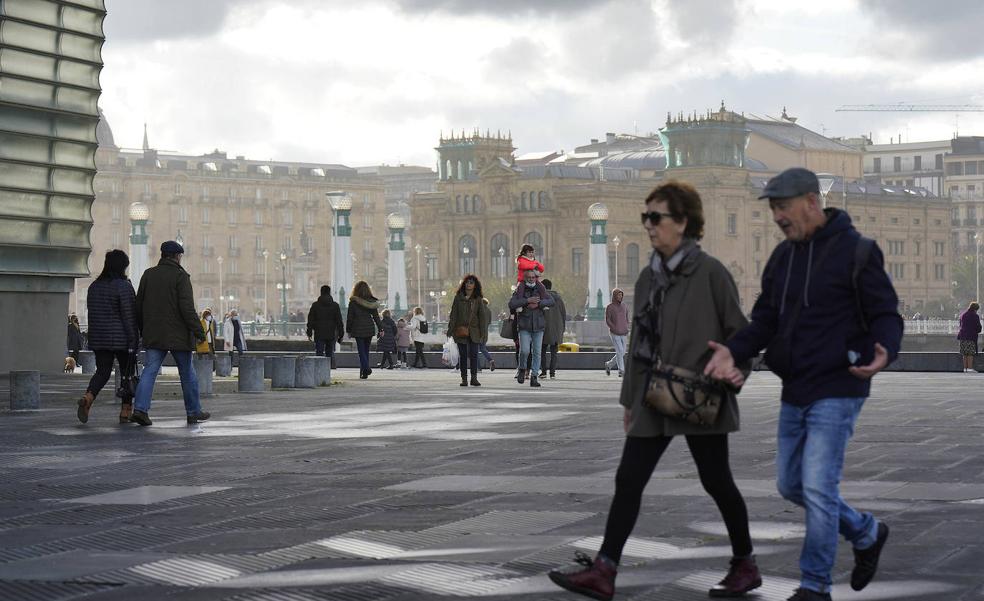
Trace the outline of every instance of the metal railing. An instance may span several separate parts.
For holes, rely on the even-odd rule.
[[[924,320],[905,320],[905,335],[956,335],[960,328],[960,323],[956,320],[932,319]]]

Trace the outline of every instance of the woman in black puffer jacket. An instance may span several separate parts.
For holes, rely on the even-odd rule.
[[[114,360],[118,362],[120,374],[133,370],[139,338],[136,316],[136,298],[133,286],[125,274],[130,261],[124,251],[116,249],[106,253],[103,270],[95,281],[88,287],[87,302],[89,329],[89,348],[94,351],[96,362],[96,372],[92,377],[84,394],[78,402],[77,417],[83,423],[87,422],[90,409],[97,395],[110,379]],[[119,418],[120,423],[127,423],[132,412],[132,398],[124,398]]]
[[[379,302],[372,294],[369,285],[364,281],[360,281],[355,284],[352,295],[349,300],[346,321],[346,331],[351,338],[355,339],[360,362],[360,379],[367,379],[372,372],[369,366],[369,348],[372,337],[381,331],[381,322],[379,314]]]

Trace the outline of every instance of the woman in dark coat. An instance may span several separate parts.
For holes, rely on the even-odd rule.
[[[978,351],[977,343],[979,334],[982,330],[982,323],[978,312],[981,306],[976,302],[971,302],[966,310],[960,314],[959,320],[960,328],[957,337],[963,362],[963,370],[965,373],[970,372],[974,372],[973,364],[974,358]]]
[[[461,376],[461,386],[469,386],[468,365],[472,366],[470,384],[474,386],[481,386],[477,378],[479,345],[487,342],[490,312],[485,309],[481,284],[476,275],[468,274],[463,279],[453,299],[448,322],[448,335],[453,337],[458,347],[460,357],[459,364]]]
[[[346,323],[346,331],[351,338],[355,339],[360,361],[360,379],[367,379],[372,372],[369,366],[369,350],[371,339],[381,327],[381,323],[378,310],[379,302],[372,294],[370,287],[365,281],[360,281],[355,284],[347,310]]]
[[[628,363],[619,401],[624,408],[624,428],[627,435],[615,480],[615,493],[607,519],[603,543],[594,561],[578,551],[578,565],[566,570],[552,570],[548,577],[563,588],[605,600],[613,598],[616,573],[623,549],[638,517],[644,488],[666,448],[676,435],[684,435],[704,489],[713,498],[725,523],[733,554],[728,575],[708,592],[713,597],[741,596],[762,584],[752,551],[746,506],[729,467],[728,433],[739,430],[737,401],[733,393],[724,394],[716,421],[707,427],[658,413],[644,401],[657,362],[701,373],[709,358],[708,341],[724,342],[748,323],[740,307],[737,288],[730,273],[718,260],[703,252],[697,243],[703,233],[702,203],[696,190],[688,184],[671,180],[657,186],[647,198],[643,222],[654,249],[650,264],[636,282]]]
[[[69,316],[67,331],[67,347],[70,356],[74,358],[77,364],[79,362],[80,352],[84,345],[84,337],[81,331],[79,321],[76,315],[73,314]]]
[[[397,327],[395,322],[392,318],[389,310],[383,310],[380,331],[380,336],[377,343],[377,350],[382,353],[382,357],[379,368],[393,369],[395,364],[393,355],[396,351],[396,343]]]
[[[83,396],[78,402],[77,416],[81,423],[86,423],[94,400],[110,378],[115,358],[121,374],[132,373],[135,366],[139,337],[136,316],[136,297],[132,284],[125,274],[130,261],[123,250],[112,250],[106,253],[103,270],[94,282],[88,287],[87,304],[89,320],[89,346],[94,352],[96,363],[96,372],[92,377]],[[124,397],[118,421],[127,424],[132,412],[132,397]]]

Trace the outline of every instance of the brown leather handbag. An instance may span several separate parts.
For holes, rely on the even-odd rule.
[[[695,425],[710,428],[716,423],[723,403],[728,392],[724,385],[694,371],[661,363],[653,371],[645,398],[646,404],[663,416],[686,421]]]
[[[459,325],[454,328],[453,333],[453,337],[460,338],[466,338],[470,336],[470,331],[468,325]]]

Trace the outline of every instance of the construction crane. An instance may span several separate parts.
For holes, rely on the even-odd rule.
[[[837,112],[984,112],[984,105],[971,105],[967,104],[959,105],[923,105],[899,103],[897,104],[874,104],[844,105],[834,110]]]

